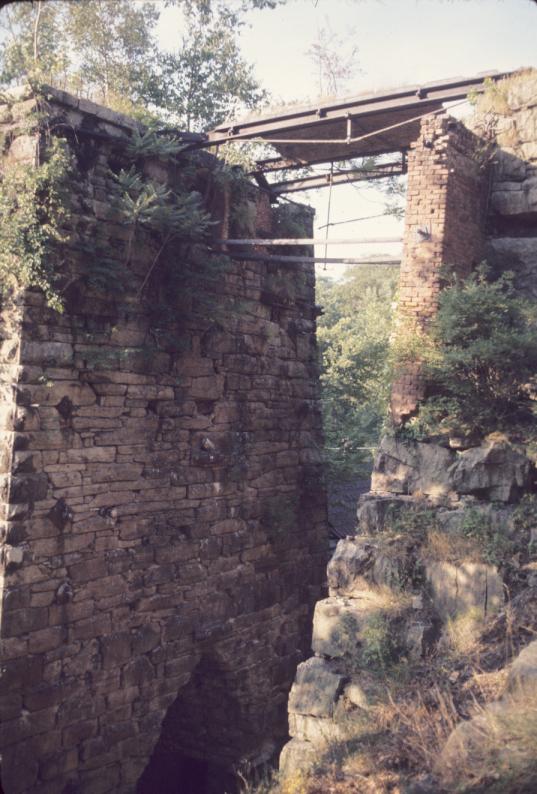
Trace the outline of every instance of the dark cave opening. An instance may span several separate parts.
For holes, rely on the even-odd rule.
[[[202,658],[194,671],[188,684],[183,687],[169,708],[164,719],[159,740],[137,786],[137,794],[238,794],[240,789],[236,766],[248,743],[248,732],[244,728],[244,715],[239,702],[231,693],[237,691],[238,685],[234,676],[229,674],[214,655],[209,654]]]

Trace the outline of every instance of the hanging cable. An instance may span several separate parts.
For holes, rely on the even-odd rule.
[[[324,269],[326,272],[326,264],[328,244],[328,240],[330,223],[331,201],[332,195],[333,183],[334,161],[331,162],[330,175],[329,190],[328,201],[325,236],[324,255],[325,262],[324,265]]]
[[[362,221],[384,217],[390,215],[390,213],[384,212],[374,215],[361,217],[350,219],[345,220],[337,222],[333,222],[317,226],[317,229],[321,230],[327,226],[333,226]]]

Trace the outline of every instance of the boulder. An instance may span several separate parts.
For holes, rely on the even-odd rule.
[[[324,718],[332,718],[336,702],[342,690],[346,680],[344,676],[334,670],[330,663],[324,659],[316,657],[312,657],[298,666],[296,676],[289,697],[288,708],[289,714],[307,715]]]
[[[403,535],[394,536],[377,540],[372,538],[359,536],[339,541],[334,554],[327,568],[329,591],[329,595],[363,599],[366,592],[375,585],[400,590],[408,583],[416,562],[413,542]]]
[[[503,580],[494,566],[481,563],[467,562],[456,564],[444,561],[430,561],[425,564],[425,574],[429,585],[434,606],[439,615],[444,619],[453,618],[466,614],[471,610],[477,610],[485,616],[497,613],[504,604],[504,591]]]
[[[330,597],[318,602],[315,607],[313,623],[312,649],[316,654],[335,659],[355,656],[360,645],[362,634],[372,614],[380,609],[379,596],[372,591],[363,591],[360,595],[356,594],[352,599],[348,599],[340,597]]]
[[[448,472],[455,459],[455,452],[437,444],[398,440],[392,437],[383,437],[374,462],[371,487],[373,493],[408,494],[424,494],[434,501],[445,499],[450,493],[452,486]]]
[[[289,734],[293,737],[318,745],[329,744],[343,741],[349,736],[344,723],[334,719],[313,717],[312,716],[289,713]]]
[[[490,239],[488,243],[487,259],[501,270],[512,270],[515,274],[515,283],[518,289],[522,290],[530,297],[537,298],[537,237],[500,237]]]
[[[365,710],[369,708],[369,700],[362,686],[357,681],[351,680],[346,686],[343,692],[343,697],[353,706]]]
[[[513,513],[515,509],[512,505],[501,505],[479,502],[472,497],[462,497],[464,506],[460,508],[451,510],[447,509],[438,510],[435,515],[436,520],[442,531],[449,533],[461,533],[464,529],[470,511],[482,518],[492,532],[500,532],[510,536],[514,530]]]
[[[537,180],[527,179],[525,182],[519,183],[514,182],[510,183],[502,183],[492,192],[491,199],[491,206],[499,215],[511,217],[515,217],[520,216],[525,217],[533,215],[537,212]],[[530,154],[537,153],[537,148],[534,144],[523,144]]]
[[[501,699],[484,707],[471,719],[460,723],[450,734],[440,754],[435,770],[442,782],[450,786],[449,790],[467,790],[465,783],[478,781],[480,777],[493,779],[495,770],[502,770],[507,778],[512,770],[523,769],[525,764],[534,765],[534,755],[533,751],[537,672],[537,641],[534,641],[521,651],[512,664],[504,694]],[[530,791],[525,786],[515,790]]]
[[[370,570],[374,562],[375,555],[378,549],[376,544],[369,538],[365,537],[345,538],[338,542],[335,552],[328,565],[327,572],[328,583],[330,595],[343,595],[351,596],[355,593],[367,589],[366,572]]]
[[[534,696],[537,689],[537,640],[532,642],[522,650],[511,666],[506,685],[506,695],[513,697],[524,697],[526,694]]]
[[[279,764],[279,771],[282,779],[290,779],[298,775],[302,772],[306,772],[315,767],[319,759],[319,752],[317,747],[311,743],[298,738],[293,738],[284,746],[280,755]]]
[[[489,748],[489,738],[494,731],[496,723],[496,717],[500,715],[503,709],[503,703],[493,703],[488,706],[480,713],[471,719],[459,723],[449,736],[440,754],[434,770],[435,774],[439,776],[442,782],[452,786],[457,786],[456,790],[462,790],[458,786],[471,774],[479,775],[483,768]]]
[[[415,508],[416,502],[411,496],[380,496],[371,493],[360,496],[357,514],[358,524],[360,532],[365,535],[373,535],[381,532],[390,527],[394,519],[402,510]]]
[[[449,469],[447,474],[451,480],[453,488],[460,494],[472,494],[491,501],[512,502],[518,500],[525,488],[529,487],[531,464],[527,457],[516,450],[506,441],[491,441],[484,445],[457,454],[457,459]]]

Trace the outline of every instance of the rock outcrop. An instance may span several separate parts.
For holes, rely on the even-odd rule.
[[[400,495],[416,495],[427,498],[432,504],[456,503],[460,495],[472,495],[487,501],[511,502],[516,501],[529,485],[532,466],[527,457],[505,441],[488,440],[480,446],[460,451],[449,449],[436,443],[401,440],[391,437],[383,437],[375,458],[371,484],[371,494],[383,496],[381,511],[390,507],[389,498],[393,504],[401,504]],[[372,515],[373,509],[369,504],[365,512],[368,526],[380,519]]]
[[[521,651],[511,664],[504,694],[499,700],[479,709],[474,717],[459,724],[450,735],[442,751],[435,769],[436,774],[450,789],[462,790],[465,785],[482,776],[494,781],[503,774],[507,784],[516,780],[516,775],[527,766],[535,765],[535,747],[534,740],[537,721],[537,641],[533,641]],[[515,790],[527,791],[534,790],[531,782],[527,781],[532,787],[523,787]]]

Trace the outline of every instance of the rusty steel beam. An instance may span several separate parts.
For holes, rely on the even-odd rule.
[[[308,176],[298,179],[269,184],[272,195],[281,195],[285,193],[295,192],[325,187],[332,185],[380,179],[405,174],[406,170],[401,162],[397,163],[382,164],[371,169],[350,169],[339,172]]]
[[[428,112],[440,107],[445,102],[463,99],[472,91],[479,90],[487,78],[497,80],[509,75],[506,73],[492,72],[485,75],[469,78],[454,78],[432,84],[418,85],[402,88],[389,93],[379,93],[357,96],[330,103],[321,103],[315,107],[288,109],[279,114],[275,115],[232,123],[225,123],[208,133],[208,145],[214,145],[231,140],[238,140],[261,137],[270,142],[270,136],[293,131],[303,131],[309,128],[318,128],[337,120],[347,120],[349,116],[360,118],[378,113],[409,111]],[[342,143],[346,142],[342,135]]]
[[[249,173],[252,177],[260,173],[266,174],[282,170],[295,170],[315,165],[321,165],[327,162],[326,157],[318,159],[309,159],[303,161],[297,158],[272,157],[256,161],[257,168]],[[368,159],[377,155],[349,155],[349,153],[335,156],[330,155],[330,161],[334,162],[339,162],[360,159]],[[388,150],[378,153],[378,155],[389,154],[395,155],[399,152],[392,147]],[[407,148],[400,149],[401,159],[401,163],[405,164]]]

